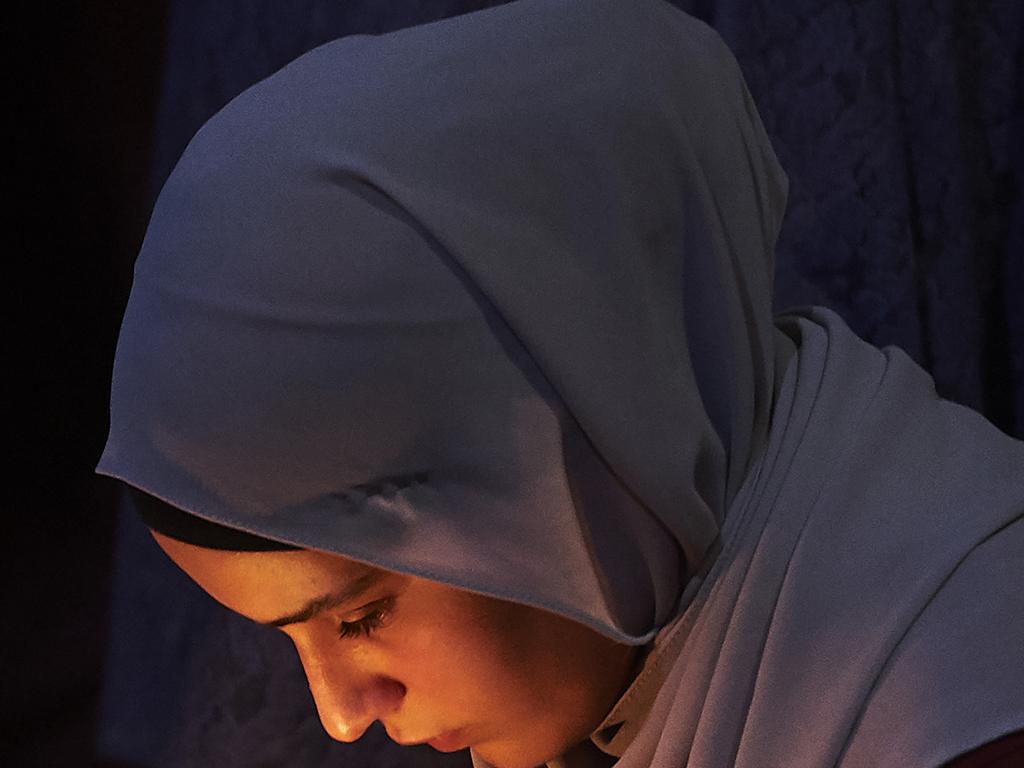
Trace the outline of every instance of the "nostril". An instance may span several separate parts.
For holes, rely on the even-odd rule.
[[[392,713],[399,708],[406,693],[406,687],[400,682],[391,678],[379,677],[373,681],[364,694],[364,703],[368,712],[375,718]]]

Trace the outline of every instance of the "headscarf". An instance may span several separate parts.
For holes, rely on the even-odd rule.
[[[1022,615],[1024,448],[972,411],[936,397],[930,378],[898,349],[869,347],[828,310],[809,307],[772,319],[773,250],[783,216],[787,185],[733,56],[714,31],[662,0],[519,0],[513,3],[383,35],[352,35],[316,48],[235,98],[197,132],[159,195],[138,261],[116,353],[109,439],[96,470],[200,519],[257,537],[327,552],[558,613],[647,652],[633,684],[592,737],[551,765],[710,766],[930,765],[1022,725]],[[983,637],[950,634],[983,626]]]

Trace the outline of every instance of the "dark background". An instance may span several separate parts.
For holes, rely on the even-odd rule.
[[[131,268],[156,194],[195,129],[238,92],[320,43],[348,34],[384,32],[500,3],[434,1],[120,2],[70,2],[57,9],[25,4],[12,31],[8,120],[17,134],[8,144],[14,208],[5,293],[14,320],[5,372],[14,383],[7,419],[16,438],[4,562],[0,764],[22,766],[456,766],[465,760],[391,747],[376,729],[354,747],[331,742],[321,727],[288,639],[238,620],[200,593],[155,547],[138,521],[117,515],[113,482],[92,474],[106,437],[110,373],[118,328],[131,284]],[[939,394],[977,409],[1007,433],[1024,438],[1024,133],[1022,38],[1024,4],[1011,0],[681,0],[675,4],[712,24],[735,51],[791,185],[789,209],[778,249],[777,306],[817,302],[837,310],[857,332],[877,345],[898,344],[934,375]]]

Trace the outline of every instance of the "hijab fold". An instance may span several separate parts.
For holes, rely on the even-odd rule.
[[[196,134],[159,195],[138,261],[115,357],[110,434],[97,470],[196,518],[284,545],[311,548],[560,613],[620,642],[646,647],[646,664],[598,732],[561,759],[563,767],[616,766],[915,765],[961,751],[1024,722],[1022,706],[999,693],[1024,684],[1007,655],[1024,637],[1020,611],[1005,617],[1020,590],[1020,551],[1024,449],[975,413],[937,398],[927,375],[899,350],[870,348],[827,309],[803,308],[772,318],[774,251],[788,187],[734,58],[715,32],[662,0],[520,0],[387,35],[354,35],[318,47],[236,97]],[[937,628],[964,619],[955,588],[985,594],[986,660],[961,643],[959,665],[943,664],[942,687],[993,696],[968,708],[949,697],[921,711],[904,709],[945,642]],[[896,761],[881,723],[895,711],[905,724]]]

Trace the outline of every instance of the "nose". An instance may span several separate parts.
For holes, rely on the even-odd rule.
[[[321,649],[300,646],[296,643],[299,654],[322,725],[331,738],[344,742],[353,742],[359,739],[374,721],[399,709],[406,692],[405,686],[397,680],[371,670],[360,669],[359,665],[344,659],[342,653],[336,649]]]

